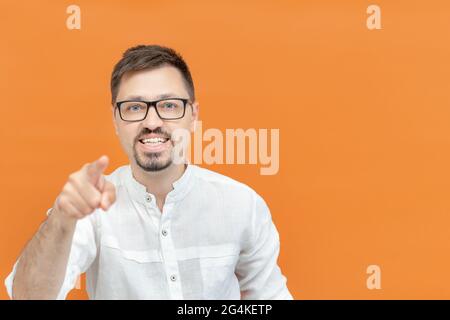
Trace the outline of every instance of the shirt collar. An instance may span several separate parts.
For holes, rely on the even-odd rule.
[[[195,179],[194,178],[195,165],[187,164],[187,166],[181,177],[179,179],[172,183],[173,189],[168,194],[166,198],[166,203],[175,202],[181,200],[189,191],[191,189]],[[135,200],[141,203],[146,203],[149,196],[154,204],[156,199],[153,194],[147,192],[146,187],[137,181],[134,177],[132,173],[131,166],[127,165],[124,172],[125,173],[124,180],[131,197]]]

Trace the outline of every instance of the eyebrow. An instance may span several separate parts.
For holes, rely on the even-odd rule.
[[[166,94],[161,94],[156,96],[151,100],[158,100],[172,98],[178,98],[178,95],[171,93],[164,93]],[[138,95],[133,95],[129,96],[122,100],[134,100],[147,101],[145,97]]]

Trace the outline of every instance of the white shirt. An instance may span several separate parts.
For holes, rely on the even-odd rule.
[[[146,188],[134,179],[131,169],[128,165],[118,168],[105,178],[115,184],[117,201],[105,212],[101,209],[77,222],[64,281],[57,298],[65,299],[69,291],[73,289],[80,274],[86,272],[86,287],[90,299],[293,299],[286,285],[287,279],[282,274],[277,262],[280,247],[278,233],[272,220],[270,212],[263,199],[249,187],[230,178],[194,165],[188,165],[181,178],[173,184],[174,189],[167,195],[162,214],[158,208],[153,194],[147,193]],[[12,283],[16,270],[17,260],[10,275],[4,280],[8,293],[12,297]]]

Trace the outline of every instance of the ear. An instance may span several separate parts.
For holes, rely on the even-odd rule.
[[[190,128],[191,132],[194,132],[196,129],[196,125],[199,115],[199,104],[196,100],[192,105],[192,114]]]

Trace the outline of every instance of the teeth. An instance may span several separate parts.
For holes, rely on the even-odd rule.
[[[165,141],[165,139],[161,138],[151,138],[147,139],[143,139],[142,142],[145,143],[164,143]]]

